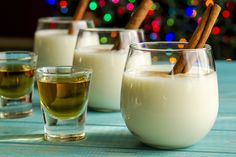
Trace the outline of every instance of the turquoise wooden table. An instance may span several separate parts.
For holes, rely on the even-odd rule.
[[[128,130],[125,125],[120,112],[110,113],[88,112],[86,130],[87,134],[87,138],[79,142],[57,143],[48,142],[43,139],[43,124],[41,116],[37,92],[35,92],[34,101],[34,111],[32,116],[21,119],[12,119],[10,120],[0,119],[0,156],[16,156],[20,157],[37,156],[47,157],[58,156],[113,156],[111,157],[120,156],[138,156],[185,157],[224,157],[236,157],[236,69],[236,62],[217,61],[216,63],[218,76],[220,99],[220,107],[217,120],[212,130],[202,141],[191,147],[183,149],[173,150],[159,150],[147,146],[138,141]]]

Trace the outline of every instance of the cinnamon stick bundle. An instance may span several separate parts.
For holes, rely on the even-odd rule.
[[[125,29],[138,29],[144,20],[147,14],[153,3],[152,0],[142,0],[136,11],[134,12],[129,21],[125,27]],[[114,45],[112,49],[113,50],[119,50],[120,48],[120,38]]]
[[[83,17],[87,7],[90,0],[80,0],[80,1],[77,8],[76,9],[75,13],[73,17],[73,20],[76,21],[80,21]],[[72,25],[71,25],[68,30],[68,34],[70,35],[75,34],[76,30],[74,29]]]
[[[207,8],[203,14],[202,18],[200,23],[194,32],[185,48],[188,49],[203,48],[209,36],[217,18],[221,10],[221,7],[217,4],[213,4],[215,5],[210,4]],[[189,71],[191,69],[192,65],[196,59],[196,55],[193,54],[188,62],[187,61],[183,53],[179,58],[177,62],[174,67],[170,73],[171,74],[185,73]]]

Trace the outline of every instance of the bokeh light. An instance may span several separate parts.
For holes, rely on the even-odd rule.
[[[197,12],[194,8],[192,15],[192,17],[196,17],[197,16]]]
[[[184,49],[185,44],[178,44],[178,48],[182,49],[183,47]],[[186,42],[188,41],[184,38],[180,38],[179,42]]]
[[[170,32],[165,35],[165,40],[168,41],[173,41],[175,36],[173,32]]]
[[[121,1],[119,0],[112,0],[112,3],[117,4]]]
[[[63,0],[59,2],[59,6],[62,8],[66,8],[68,4],[66,0]]]
[[[157,62],[159,60],[158,56],[153,56],[152,58],[152,62]]]
[[[227,2],[226,3],[226,8],[230,10],[234,10],[235,6],[235,4],[233,2],[229,1]]]
[[[64,14],[67,14],[69,10],[67,7],[64,7],[60,9],[60,12]]]
[[[222,12],[222,16],[225,18],[229,18],[230,16],[230,11],[226,10],[223,10]]]
[[[194,11],[193,7],[190,6],[186,8],[185,11],[185,15],[189,17],[192,17],[193,13],[193,9]]]
[[[211,32],[211,39],[207,42],[215,47],[215,53],[216,59],[220,58],[225,59],[227,58],[236,59],[235,47],[231,46],[235,39],[235,34],[236,22],[235,18],[236,6],[236,1],[232,0],[221,1],[211,0],[202,0],[204,1],[197,0],[175,1],[156,0],[152,5],[140,28],[144,30],[144,34],[147,41],[150,40],[172,41],[176,40],[184,42],[191,37],[192,34],[200,22],[205,9],[210,4],[218,3],[222,8],[220,15]],[[124,27],[132,15],[133,11],[137,8],[141,1],[133,0],[90,0],[88,10],[85,15],[85,18],[95,20],[95,26],[102,27]],[[44,0],[45,3],[55,10],[56,7],[58,13],[64,16],[73,16],[75,7],[81,0],[76,1],[68,0]],[[116,38],[117,34],[111,33],[109,38]],[[180,44],[178,48],[184,48],[184,44]],[[56,26],[52,24],[51,27]]]
[[[100,38],[100,42],[103,44],[107,43],[108,42],[108,38],[103,36],[103,37]]]
[[[153,32],[159,32],[160,30],[160,28],[158,20],[153,20],[151,24],[153,29]]]
[[[91,10],[96,10],[98,5],[97,4],[95,1],[91,1],[89,4],[90,11]]]
[[[104,0],[98,0],[98,4],[100,7],[104,7],[106,5],[106,1]]]
[[[116,8],[118,9],[116,10],[119,15],[125,14],[124,13],[124,8],[120,6],[121,7]]]
[[[133,3],[129,3],[126,5],[126,8],[128,11],[132,11],[134,8],[134,4]]]
[[[106,13],[106,15],[105,13],[103,18],[105,22],[107,22],[111,21],[112,17],[110,13]]]
[[[219,34],[221,30],[220,29],[218,26],[214,26],[212,30],[212,34],[217,35]]]
[[[51,5],[55,5],[57,1],[55,0],[47,0],[47,4]]]
[[[150,32],[150,39],[153,40],[157,40],[158,36],[156,33],[152,32],[151,34]]]
[[[172,18],[168,18],[167,21],[167,25],[170,27],[174,25],[174,19]]]
[[[177,59],[174,57],[170,57],[169,60],[169,62],[173,64],[177,62]]]
[[[136,0],[129,0],[130,3],[135,3]]]
[[[52,29],[56,28],[56,23],[50,23],[50,28]]]
[[[111,32],[111,37],[113,38],[117,37],[117,32]]]

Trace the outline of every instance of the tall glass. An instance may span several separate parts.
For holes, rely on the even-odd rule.
[[[0,52],[0,118],[19,118],[26,117],[32,114],[32,96],[34,80],[34,76],[37,60],[37,54],[27,51],[7,51],[3,52]]]
[[[219,102],[217,76],[213,58],[211,46],[206,44],[204,48],[194,49],[183,49],[186,43],[172,42],[145,42],[147,43],[133,44],[131,45],[124,72],[123,77],[121,95],[121,111],[125,122],[129,130],[140,140],[145,143],[154,147],[171,149],[172,148],[180,148],[190,146],[196,143],[204,137],[212,128],[217,116]],[[184,73],[173,74],[172,69],[181,55],[184,58],[191,71]],[[145,58],[149,58],[149,63],[137,61],[138,58]]]
[[[121,83],[123,71],[125,63],[128,53],[129,44],[133,42],[138,42],[144,40],[143,30],[130,30],[110,28],[92,28],[90,29],[82,29],[79,31],[77,43],[74,55],[73,65],[78,65],[93,68],[93,75],[91,83],[91,90],[89,102],[88,106],[93,109],[100,111],[120,111],[120,97]]]
[[[73,21],[71,17],[45,17],[39,19],[37,29],[35,33],[34,40],[34,52],[39,54],[38,55],[38,67],[45,66],[51,66],[68,65],[72,65],[73,57],[78,31],[81,28],[85,28],[94,27],[93,22],[94,21],[88,21],[82,20],[78,22],[79,21]]]

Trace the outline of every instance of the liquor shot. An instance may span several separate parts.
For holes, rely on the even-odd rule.
[[[37,62],[37,54],[32,52],[24,51],[6,51],[4,52],[0,52],[0,118],[21,118],[26,117],[32,114],[32,96],[34,80],[34,75]]]
[[[86,136],[84,130],[87,110],[88,96],[91,76],[93,71],[90,69],[73,66],[55,66],[53,67],[42,67],[37,69],[36,74],[37,85],[40,98],[40,102],[43,116],[44,123],[45,139],[51,141],[77,141],[82,139]]]

